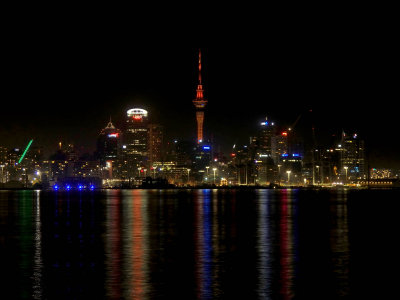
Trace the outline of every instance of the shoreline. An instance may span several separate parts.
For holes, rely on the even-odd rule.
[[[39,188],[35,187],[27,188],[8,188],[0,187],[0,191],[27,191],[31,190],[33,191],[37,190],[41,191],[70,192],[90,192],[106,190],[191,190],[189,189],[198,190],[204,190],[208,189],[213,190],[215,189],[220,190],[284,190],[290,189],[291,190],[295,189],[298,190],[396,190],[400,189],[400,186],[387,187],[389,186],[375,186],[371,187],[364,186],[360,187],[346,186],[306,186],[308,187],[300,186],[276,186],[272,187],[266,186],[186,186],[182,187],[125,187],[105,188],[101,188],[78,190],[75,189],[71,190],[63,190],[65,189],[56,190],[49,188]]]

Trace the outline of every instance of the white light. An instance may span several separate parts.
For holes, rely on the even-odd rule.
[[[129,117],[137,115],[135,116],[143,116],[147,117],[148,113],[146,110],[139,108],[132,108],[134,109],[129,109],[127,112],[127,116]]]

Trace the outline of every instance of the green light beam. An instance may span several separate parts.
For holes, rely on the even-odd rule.
[[[19,160],[18,164],[20,164],[27,152],[33,141],[33,139],[31,139],[26,148],[24,152]]]

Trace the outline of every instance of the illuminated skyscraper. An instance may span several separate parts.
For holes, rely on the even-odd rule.
[[[262,122],[259,130],[257,139],[258,141],[258,149],[259,153],[265,157],[272,157],[272,138],[274,137],[276,129],[275,128],[274,123],[267,120],[267,118]]]
[[[196,92],[196,97],[193,101],[193,103],[196,109],[197,132],[197,142],[198,144],[202,143],[204,138],[203,134],[204,112],[205,107],[208,101],[204,98],[203,92],[204,92],[202,84],[201,69],[201,50],[199,50],[199,64],[198,69],[199,67],[198,80],[199,80]]]
[[[340,162],[341,160],[341,173],[343,177],[346,181],[360,179],[365,179],[366,174],[365,171],[365,158],[364,141],[359,138],[357,134],[348,135],[343,132],[342,137],[341,143],[339,147],[341,155]]]
[[[284,131],[279,134],[275,135],[271,138],[271,154],[275,164],[279,164],[281,158],[283,154],[287,154],[288,152],[288,131]]]
[[[275,135],[276,129],[273,122],[270,121],[266,118],[261,124],[255,143],[255,147],[254,160],[256,162],[256,166],[257,180],[258,184],[265,184],[270,183],[274,181],[276,177],[276,168],[272,156],[272,140]]]
[[[149,164],[150,170],[153,166],[154,161],[155,162],[159,162],[163,161],[163,127],[158,124],[149,124],[149,147],[148,152],[149,160]]]
[[[134,108],[127,111],[127,116],[124,133],[123,157],[125,164],[125,172],[127,177],[133,177],[137,175],[139,168],[147,169],[148,161],[149,138],[148,113],[146,110],[139,108]]]
[[[105,167],[109,174],[108,178],[115,177],[115,170],[114,170],[117,165],[117,160],[120,153],[121,143],[121,131],[114,126],[110,119],[110,121],[105,128],[101,130],[97,142],[97,152],[98,158],[102,167]]]

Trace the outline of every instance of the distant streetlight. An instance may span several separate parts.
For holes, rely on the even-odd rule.
[[[279,184],[281,181],[281,176],[280,169],[282,165],[278,164],[277,167],[278,165],[278,174]]]
[[[214,175],[213,182],[215,185],[215,175],[216,177],[215,173],[217,169],[218,168],[213,168],[213,173]]]
[[[346,184],[347,182],[347,178],[348,166],[344,166],[344,167],[346,174]]]
[[[191,169],[187,169],[188,175],[188,177],[187,181],[189,182],[189,178],[191,178],[189,176]]]
[[[39,176],[39,181],[43,180],[42,179],[41,175],[42,175],[40,171],[38,171],[40,170],[36,171],[36,175]]]
[[[319,171],[319,167],[321,166],[317,165],[316,166],[317,170],[317,174],[318,178],[317,176],[318,179],[317,184],[321,183],[320,182],[319,178],[320,180]]]
[[[285,172],[288,174],[288,185],[290,182],[290,177],[291,171],[289,170]]]

